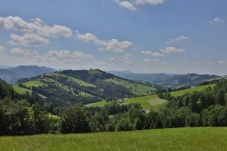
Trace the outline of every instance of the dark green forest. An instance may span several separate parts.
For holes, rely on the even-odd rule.
[[[0,135],[28,135],[48,133],[82,133],[93,132],[116,131],[125,131],[149,129],[162,128],[188,127],[211,126],[227,126],[227,80],[221,80],[217,81],[215,86],[207,88],[204,91],[200,92],[187,93],[182,96],[176,98],[171,96],[168,92],[159,92],[160,97],[167,99],[168,103],[157,112],[150,110],[150,112],[146,114],[139,104],[120,105],[113,99],[108,99],[108,104],[103,107],[84,107],[81,103],[62,106],[61,105],[55,106],[35,94],[28,94],[22,95],[15,92],[12,87],[4,81],[0,79]]]

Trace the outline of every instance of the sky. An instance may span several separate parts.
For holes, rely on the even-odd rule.
[[[0,66],[36,65],[50,67],[58,70],[67,69],[99,69],[107,71],[113,70],[118,71],[130,71],[138,73],[175,73],[182,74],[193,73],[204,74],[227,75],[227,1],[225,0],[32,0],[8,0],[1,2],[0,9]]]

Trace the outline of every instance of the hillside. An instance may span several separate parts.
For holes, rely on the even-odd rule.
[[[147,95],[152,94],[155,89],[152,85],[149,85],[145,83],[137,82],[132,81],[117,77],[113,75],[100,70],[94,70],[65,70],[63,71],[40,75],[36,77],[29,79],[20,80],[16,85],[14,85],[15,90],[19,93],[26,93],[25,88],[30,93],[35,93],[46,99],[51,102],[55,105],[68,105],[74,103],[80,103],[85,104],[94,102],[98,102],[102,100],[123,98],[128,97],[132,97],[140,95]]]
[[[203,81],[210,80],[218,78],[221,78],[221,76],[213,75],[201,75],[192,73],[188,74],[179,75],[175,74],[155,73],[142,73],[124,72],[114,71],[110,71],[110,73],[123,78],[127,78],[131,80],[134,80],[143,81],[155,84],[161,87],[167,87],[171,88],[182,87],[189,87],[201,85],[199,84],[203,82]]]
[[[29,78],[40,75],[46,73],[54,72],[56,70],[49,68],[45,67],[33,66],[19,66],[17,67],[6,68],[4,69],[0,69],[0,78],[4,80],[8,83],[12,84],[17,82],[19,79],[24,78]]]

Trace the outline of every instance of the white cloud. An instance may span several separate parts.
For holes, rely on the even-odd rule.
[[[109,57],[110,62],[111,61],[114,61],[116,59],[113,57]]]
[[[150,59],[146,58],[145,57],[144,62],[154,64],[160,64],[164,65],[168,63],[164,62],[163,62],[156,58],[157,59]]]
[[[220,66],[221,65],[225,64],[225,62],[223,61],[219,61]]]
[[[152,5],[156,5],[164,3],[165,0],[134,0],[134,3],[138,5],[143,5],[147,4]]]
[[[13,48],[9,51],[13,54],[16,55],[28,56],[26,57],[30,56],[33,57],[31,56],[35,57],[40,55],[39,54],[37,51],[33,50],[25,50],[18,48]]]
[[[62,50],[58,51],[54,50],[50,50],[48,53],[48,56],[57,57],[57,58],[66,59],[72,59],[77,62],[78,61],[90,59],[93,59],[94,57],[94,56],[87,54],[85,54],[79,51]]]
[[[184,36],[180,36],[180,37],[173,39],[168,40],[166,43],[169,44],[175,44],[180,42],[181,41],[189,39],[188,37]]]
[[[125,8],[131,11],[136,11],[136,6],[141,5],[151,5],[151,6],[160,4],[164,3],[165,0],[122,0],[124,1],[120,0],[112,0],[114,1],[120,6]]]
[[[59,51],[55,50],[51,50],[45,53],[41,53],[35,50],[27,50],[19,48],[13,48],[9,50],[10,54],[4,53],[3,52],[0,56],[1,64],[12,65],[12,66],[23,65],[31,65],[33,64],[41,66],[49,66],[53,68],[60,69],[76,69],[89,68],[94,64],[95,58],[94,56],[78,51],[68,50],[61,50]]]
[[[124,50],[129,48],[132,47],[132,43],[127,41],[123,41],[121,42],[116,39],[111,39],[113,40],[104,41],[100,41],[102,40],[95,41],[95,44],[100,45],[105,47],[101,48],[99,49],[101,50],[107,50],[117,52],[124,52]]]
[[[128,41],[120,41],[116,39],[106,40],[102,40],[98,39],[95,35],[91,33],[81,34],[77,31],[77,35],[76,36],[79,40],[83,40],[84,42],[88,42],[90,41],[95,42],[93,43],[99,46],[101,46],[103,47],[98,49],[103,50],[104,50],[116,52],[124,52],[124,50],[132,47],[132,43]]]
[[[131,2],[127,1],[123,1],[119,2],[119,4],[120,6],[128,9],[132,11],[136,11],[136,8]]]
[[[36,18],[34,22],[27,22],[22,19],[21,18],[16,16],[17,17],[8,16],[10,17],[0,17],[0,28],[11,29],[25,33],[29,33],[36,34],[40,36],[50,37],[57,38],[59,37],[68,38],[72,36],[72,32],[71,29],[64,26],[58,25],[49,26],[44,23],[41,19],[37,18]]]
[[[97,61],[95,61],[95,65],[102,66],[109,66],[109,64],[105,62]]]
[[[142,54],[150,55],[154,57],[163,57],[164,55],[158,52],[152,52],[148,50],[146,51],[141,51]]]
[[[86,42],[93,41],[99,40],[98,39],[95,35],[91,33],[81,34],[77,31],[77,36],[76,37],[80,40],[82,40]]]
[[[135,59],[133,58],[135,58],[132,54],[128,53],[127,53],[122,57],[122,61],[123,60],[125,64],[132,64],[133,63]]]
[[[0,53],[6,52],[4,51],[7,49],[2,46],[0,46]]]
[[[205,64],[210,65],[214,65],[214,62],[207,62],[209,61],[205,62]]]
[[[215,18],[212,20],[208,22],[212,24],[217,23],[217,24],[220,23],[224,23],[226,21],[220,18]]]
[[[189,61],[188,60],[184,60],[184,62],[186,65]]]
[[[15,34],[11,34],[10,36],[12,40],[9,41],[9,44],[14,45],[19,45],[26,46],[35,47],[43,45],[45,45],[49,44],[49,40],[38,35],[32,34],[25,34],[22,36],[17,35]]]
[[[159,50],[163,52],[164,53],[168,53],[166,54],[173,53],[180,53],[185,51],[185,49],[181,48],[169,47],[165,47],[167,48],[161,49]]]

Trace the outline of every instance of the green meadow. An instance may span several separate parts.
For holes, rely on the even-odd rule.
[[[108,103],[104,100],[102,101],[88,104],[84,105],[88,107],[93,106],[102,107],[106,104]]]
[[[215,85],[216,84],[212,84],[208,85],[200,86],[195,87],[182,90],[171,92],[170,94],[175,97],[184,95],[186,93],[193,93],[195,91],[199,92],[204,90],[206,88],[210,87],[214,87]]]
[[[31,86],[36,87],[47,85],[46,84],[38,80],[33,80],[35,81],[29,81],[22,84],[26,85],[28,87],[33,87]]]
[[[124,103],[125,105],[133,103],[139,103],[143,109],[153,109],[154,111],[158,111],[160,107],[167,103],[167,100],[161,99],[156,95],[151,95],[147,96],[143,96],[139,97],[129,98],[127,102]],[[108,103],[104,100],[99,102],[89,104],[85,105],[89,107],[91,106],[95,106],[102,107],[106,104]]]
[[[127,102],[124,103],[126,104],[135,103],[139,103],[143,109],[153,109],[154,111],[158,111],[160,107],[167,103],[167,100],[161,99],[156,95],[148,95],[150,96],[146,96],[131,98],[129,98]]]
[[[105,81],[114,83],[115,84],[120,85],[127,88],[131,90],[131,92],[137,95],[150,94],[151,94],[151,91],[155,90],[155,88],[150,86],[145,85],[137,83],[133,83],[122,79],[113,78],[109,79],[105,80]]]
[[[32,94],[32,91],[28,89],[21,87],[20,87],[16,84],[17,85],[13,85],[13,88],[17,93],[22,94],[26,94],[26,92],[29,92],[27,93]]]
[[[69,134],[65,135],[61,134],[49,135],[19,136],[4,136],[0,137],[0,150],[3,151],[56,151],[106,151],[112,150],[115,151],[144,151],[151,150],[164,151],[162,150],[171,151],[225,151],[227,148],[227,127],[201,127],[199,128],[186,128],[164,129],[145,130],[141,131],[119,132],[109,132],[81,134]]]

